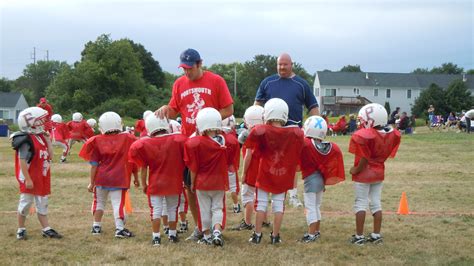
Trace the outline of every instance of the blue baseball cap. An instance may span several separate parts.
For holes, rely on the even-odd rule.
[[[200,55],[196,50],[189,48],[181,53],[180,58],[180,63],[179,67],[186,68],[191,68],[197,63],[195,62],[201,61],[201,59]]]

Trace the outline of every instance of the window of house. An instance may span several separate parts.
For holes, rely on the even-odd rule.
[[[325,96],[336,96],[336,89],[326,89],[325,94]]]
[[[373,91],[373,95],[374,97],[378,97],[378,89],[374,89]]]
[[[6,110],[0,110],[0,118],[8,118],[8,111]]]
[[[359,90],[359,88],[354,88],[353,91],[354,95],[360,95]]]
[[[411,89],[408,89],[407,92],[407,98],[410,99],[411,99],[412,95],[412,93]]]
[[[386,92],[386,98],[390,98],[391,96],[391,89],[387,89]]]

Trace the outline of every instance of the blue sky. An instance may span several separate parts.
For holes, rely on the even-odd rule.
[[[431,68],[445,62],[452,62],[466,69],[474,69],[474,4],[471,0],[459,1],[381,1],[371,0],[351,1],[347,0],[307,1],[300,0],[286,1],[281,0],[233,1],[215,0],[189,1],[177,0],[173,1],[129,0],[103,1],[55,0],[0,0],[0,77],[15,78],[21,75],[25,65],[32,62],[31,56],[34,46],[37,51],[37,60],[45,59],[47,49],[51,60],[66,61],[71,64],[78,60],[86,42],[95,40],[102,33],[111,34],[112,39],[129,38],[144,45],[166,71],[178,74],[179,53],[187,48],[196,48],[201,54],[205,65],[216,63],[246,62],[258,54],[278,55],[286,51],[310,73],[324,69],[337,70],[348,64],[359,64],[363,70],[373,72],[409,72],[418,67]]]

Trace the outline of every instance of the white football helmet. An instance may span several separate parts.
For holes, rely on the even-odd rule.
[[[86,121],[88,125],[92,128],[94,128],[96,126],[97,122],[95,119],[91,118]]]
[[[170,130],[170,126],[168,121],[166,118],[162,119],[154,115],[148,115],[145,120],[145,126],[149,135],[151,135],[161,130],[166,130],[168,133]]]
[[[289,108],[286,102],[283,100],[279,98],[272,98],[265,103],[264,108],[264,121],[267,122],[273,120],[280,121],[286,124],[288,117]]]
[[[103,114],[102,114],[99,119],[99,128],[102,133],[103,134],[115,131],[122,131],[122,127],[123,127],[121,118],[117,113],[113,112],[107,112]]]
[[[53,114],[55,115],[52,115],[51,120],[56,123],[60,123],[62,122],[62,118],[61,115],[57,114]]]
[[[321,140],[324,140],[326,136],[328,127],[326,122],[322,117],[318,116],[310,116],[305,122],[303,126],[304,133],[306,137],[309,137]]]
[[[222,126],[225,127],[233,129],[235,127],[236,121],[234,115],[232,115],[222,120]]]
[[[181,124],[175,120],[169,120],[170,127],[171,129],[171,133],[181,132]]]
[[[251,128],[259,124],[263,124],[264,122],[263,118],[264,114],[264,108],[258,105],[254,105],[247,108],[244,114],[244,120],[248,127]]]
[[[145,120],[148,115],[152,114],[154,113],[150,110],[146,110],[143,114],[143,119]]]
[[[47,119],[48,113],[47,111],[39,107],[29,107],[20,112],[18,119],[18,124],[20,131],[33,134],[40,134],[44,132],[44,125]]]
[[[77,112],[75,113],[73,113],[72,118],[73,121],[78,122],[82,121],[83,117],[81,113]]]
[[[196,125],[198,130],[202,133],[208,130],[222,130],[222,118],[219,112],[215,109],[210,107],[206,107],[206,108],[201,109],[198,113],[196,117]]]
[[[387,123],[388,119],[388,115],[386,109],[381,105],[377,103],[371,103],[366,105],[361,108],[358,115],[361,123],[363,127],[367,128],[371,128],[377,126],[385,126]]]

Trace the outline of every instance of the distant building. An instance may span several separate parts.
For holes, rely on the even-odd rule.
[[[29,107],[23,94],[19,92],[0,92],[0,118],[10,123],[17,123],[17,119],[20,112],[25,109]]]
[[[368,103],[373,102],[383,105],[388,101],[393,112],[396,107],[399,107],[410,115],[412,107],[422,91],[434,83],[441,87],[446,89],[453,80],[457,79],[461,79],[465,82],[472,95],[474,95],[474,75],[470,75],[462,74],[458,75],[438,74],[417,74],[395,73],[352,72],[351,72],[339,72],[317,71],[313,89],[320,105],[320,112],[330,112],[334,115],[353,113],[357,113],[360,107]]]

